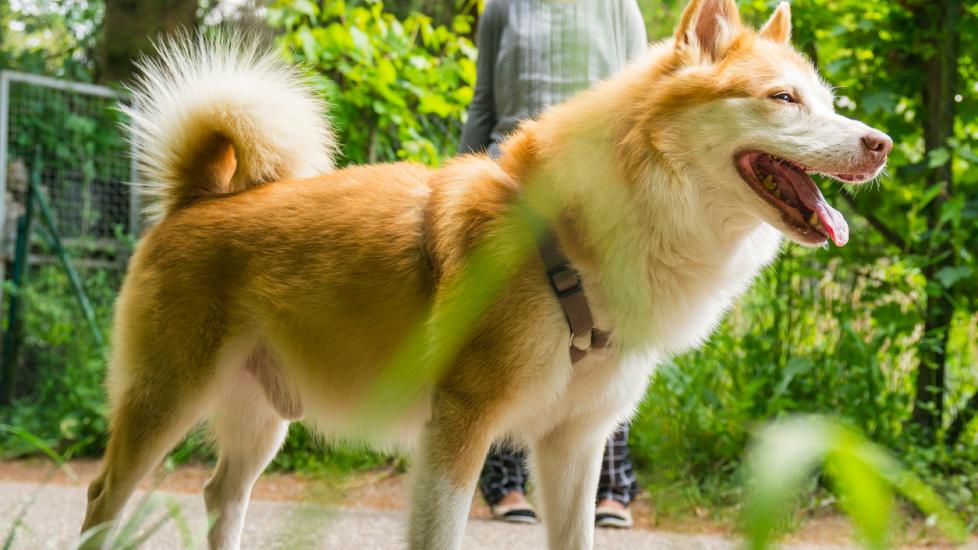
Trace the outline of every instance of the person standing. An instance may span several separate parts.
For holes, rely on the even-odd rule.
[[[460,142],[460,153],[485,151],[493,158],[499,158],[499,143],[525,119],[534,117],[542,111],[620,70],[632,58],[644,51],[648,44],[643,20],[635,0],[487,0],[477,31],[478,56],[476,86]],[[537,521],[536,513],[525,497],[526,491],[525,456],[523,451],[498,443],[489,453],[480,480],[480,490],[491,508],[494,518],[506,521],[532,523]],[[628,446],[628,427],[626,423],[607,441],[597,496],[596,522],[598,526],[631,527],[632,521],[628,506],[638,491]]]

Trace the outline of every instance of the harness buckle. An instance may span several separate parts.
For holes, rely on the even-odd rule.
[[[552,288],[556,295],[560,298],[564,298],[582,292],[582,285],[579,273],[567,262],[562,262],[548,270],[547,274]]]

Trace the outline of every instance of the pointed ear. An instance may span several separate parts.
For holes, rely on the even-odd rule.
[[[790,6],[788,2],[782,0],[771,17],[758,34],[762,37],[778,42],[786,43],[790,42],[792,28]]]
[[[675,35],[676,47],[681,50],[697,50],[707,58],[716,61],[723,57],[732,40],[741,29],[740,15],[734,0],[691,0],[683,14]]]

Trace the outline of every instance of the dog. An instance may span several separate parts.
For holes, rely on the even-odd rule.
[[[571,363],[569,325],[539,255],[529,254],[477,319],[478,326],[390,431],[419,439],[408,538],[413,549],[459,549],[477,476],[491,442],[507,436],[529,446],[551,549],[586,549],[592,547],[595,490],[603,445],[614,427],[634,413],[658,361],[702,343],[763,267],[775,260],[784,237],[802,245],[846,244],[849,229],[844,217],[826,201],[809,174],[819,173],[852,185],[869,181],[880,174],[893,143],[885,134],[833,112],[833,96],[809,61],[792,48],[790,7],[782,2],[759,32],[743,26],[734,0],[691,0],[673,37],[657,44],[622,72],[528,122],[502,143],[499,162],[478,154],[462,156],[437,169],[404,163],[332,169],[335,144],[324,106],[295,73],[273,57],[235,41],[183,40],[162,48],[158,60],[144,63],[131,114],[139,162],[156,202],[158,219],[138,244],[117,302],[108,384],[111,406],[110,437],[101,472],[91,485],[83,530],[115,520],[138,484],[194,424],[207,419],[220,455],[204,493],[207,509],[216,519],[208,534],[211,548],[238,548],[251,486],[282,443],[289,421],[303,416],[323,434],[338,434],[357,423],[358,405],[417,325],[454,296],[448,288],[465,272],[466,261],[489,235],[517,238],[502,222],[520,199],[537,190],[551,198],[553,232],[579,276],[596,327],[610,334],[608,344]]]

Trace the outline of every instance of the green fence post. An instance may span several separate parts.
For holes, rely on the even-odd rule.
[[[22,341],[21,298],[20,294],[25,285],[30,252],[30,242],[33,225],[33,215],[35,203],[38,207],[46,230],[42,234],[49,246],[53,248],[72,285],[73,292],[80,306],[95,340],[100,348],[105,349],[105,341],[96,319],[95,313],[82,284],[81,279],[74,267],[58,235],[53,214],[40,187],[40,178],[42,162],[39,151],[35,156],[27,189],[25,212],[18,221],[18,229],[15,247],[15,255],[12,279],[13,291],[10,295],[7,330],[3,339],[2,377],[0,380],[0,402],[9,403],[13,396],[20,345]]]
[[[85,292],[80,278],[58,236],[57,229],[52,212],[40,188],[38,178],[31,177],[30,186],[41,213],[47,231],[44,235],[49,245],[53,248],[68,276],[76,298],[88,323],[93,336],[100,348],[105,348],[105,341],[97,322],[94,310]]]
[[[30,242],[33,225],[33,215],[36,189],[31,184],[27,189],[25,201],[25,212],[18,218],[13,271],[11,280],[12,286],[9,296],[7,329],[3,338],[2,378],[0,378],[0,402],[5,404],[10,402],[14,394],[20,345],[22,341],[22,323],[20,314],[21,304],[21,293],[26,286],[27,271],[30,252]],[[40,178],[41,167],[39,158],[36,158],[31,171],[30,182]]]

